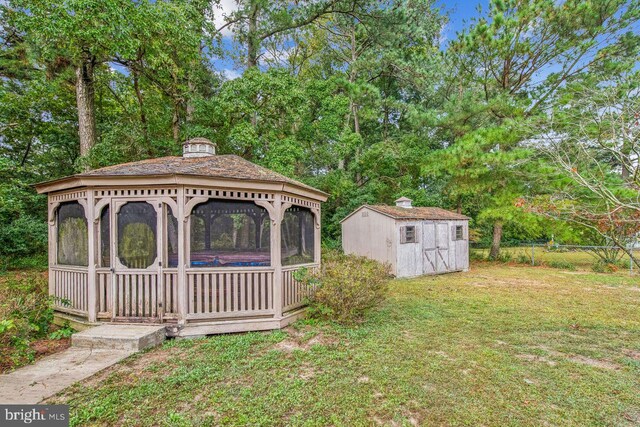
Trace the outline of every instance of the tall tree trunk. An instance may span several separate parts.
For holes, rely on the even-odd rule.
[[[190,75],[188,80],[189,96],[187,97],[186,106],[186,114],[185,119],[187,124],[191,123],[192,121],[195,108],[193,104],[193,95],[196,89],[191,77]]]
[[[176,144],[180,144],[180,134],[179,111],[179,106],[177,100],[174,105],[174,109],[173,114],[171,126],[172,126],[172,137]]]
[[[134,89],[136,94],[137,99],[139,108],[140,121],[141,123],[145,148],[150,156],[152,154],[148,132],[148,125],[144,105],[144,101],[142,93],[139,84],[139,74],[136,68],[134,66],[132,69]]]
[[[85,59],[80,66],[76,67],[76,98],[78,114],[78,127],[80,146],[80,155],[83,157],[89,155],[91,148],[96,144],[96,131],[94,77],[94,65],[92,59]]]
[[[173,109],[173,113],[171,125],[172,129],[172,136],[175,143],[179,145],[181,143],[180,138],[180,112],[182,100],[181,97],[180,87],[177,74],[174,72],[172,72],[173,86],[171,93],[172,93]]]
[[[631,157],[630,159],[631,146],[630,142],[625,138],[622,145],[621,154],[621,164],[622,172],[621,176],[624,181],[628,181],[631,176],[631,171],[628,169],[631,164]]]
[[[349,77],[349,81],[352,85],[354,83],[357,77],[357,73],[355,68],[356,62],[358,58],[355,33],[355,23],[352,28],[350,36],[351,60],[351,69]],[[350,97],[350,109],[352,112],[354,120],[354,131],[356,134],[360,134],[360,126],[358,112],[359,108],[352,97]]]
[[[257,32],[259,8],[257,2],[253,2],[251,8],[249,16],[248,27],[247,50],[247,68],[256,67],[258,64],[259,40]]]
[[[489,256],[490,259],[497,259],[500,253],[500,247],[503,231],[503,225],[502,221],[495,221],[493,228],[493,235],[492,244]]]
[[[352,85],[357,80],[356,62],[358,58],[355,31],[356,31],[355,22],[352,28],[350,37],[351,45],[351,69],[349,77],[349,81]],[[350,97],[350,110],[353,115],[354,125],[354,133],[360,135],[359,107],[352,97]],[[355,180],[357,184],[361,184],[362,178],[360,171],[356,171],[355,176]],[[357,145],[355,154],[356,162],[361,153],[361,147]]]
[[[257,32],[259,8],[257,2],[253,1],[251,7],[248,25],[247,54],[247,68],[250,69],[258,66],[259,40]],[[257,93],[253,100],[254,106],[254,110],[251,114],[250,120],[253,128],[257,128],[257,110],[255,110],[258,103]]]

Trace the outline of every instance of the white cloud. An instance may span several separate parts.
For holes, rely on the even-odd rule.
[[[229,15],[238,10],[238,3],[234,0],[220,0],[219,4],[213,6],[214,23],[216,28],[220,28],[226,23],[226,19],[230,16]],[[225,27],[221,33],[223,37],[228,37],[234,34],[230,27]]]
[[[241,77],[242,74],[238,71],[233,69],[225,69],[221,71],[223,72],[222,73],[226,79],[231,80]]]

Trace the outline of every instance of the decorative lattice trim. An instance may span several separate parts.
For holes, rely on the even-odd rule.
[[[94,195],[96,198],[109,197],[119,197],[142,196],[167,196],[171,197],[177,195],[177,188],[165,188],[143,189],[137,189],[135,188],[133,189],[94,190]]]
[[[214,189],[194,188],[185,188],[185,195],[188,200],[194,197],[207,197],[219,199],[225,199],[248,200],[254,201],[256,200],[273,201],[276,195],[272,193],[268,193],[245,191]]]
[[[86,191],[74,191],[76,192],[58,193],[50,196],[50,201],[55,202],[60,202],[77,200],[86,198]]]

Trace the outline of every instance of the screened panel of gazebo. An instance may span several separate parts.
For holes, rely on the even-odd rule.
[[[156,228],[157,224],[157,218],[155,210],[150,203],[142,202],[130,202],[123,205],[118,214],[118,257],[121,263],[129,268],[146,268],[152,265],[157,257],[157,232]]]
[[[308,208],[296,207],[288,208],[283,218],[281,236],[282,265],[285,266],[310,263],[314,262],[315,257],[314,226],[314,215]]]
[[[57,211],[57,263],[63,265],[88,266],[88,228],[84,208],[77,202],[67,202],[60,205]]]
[[[252,202],[213,200],[195,206],[191,214],[190,229],[190,267],[231,267],[254,266],[271,266],[270,245],[270,224],[268,211]]]

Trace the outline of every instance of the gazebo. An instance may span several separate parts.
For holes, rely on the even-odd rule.
[[[233,155],[216,155],[214,144],[202,137],[185,142],[182,157],[166,157],[116,165],[38,184],[37,191],[48,195],[49,243],[49,293],[55,297],[57,315],[75,322],[94,324],[103,322],[166,323],[169,335],[182,336],[281,328],[301,315],[310,290],[300,284],[293,275],[298,269],[318,269],[320,262],[320,209],[328,194]]]

